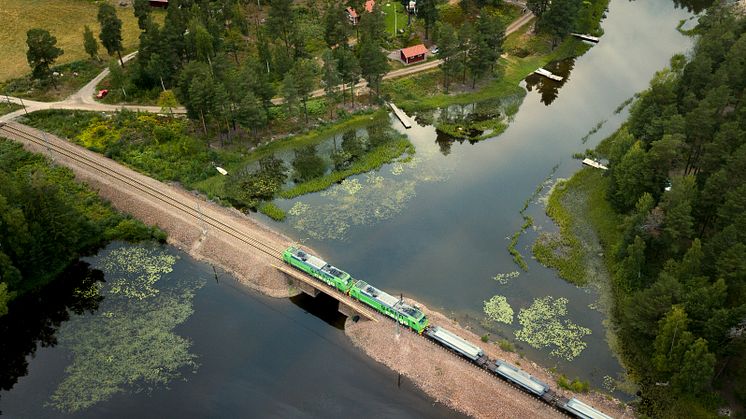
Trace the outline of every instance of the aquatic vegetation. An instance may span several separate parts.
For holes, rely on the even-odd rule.
[[[85,409],[128,389],[135,391],[150,390],[180,378],[184,368],[197,369],[196,355],[189,353],[191,344],[189,340],[174,333],[174,329],[193,313],[192,302],[195,292],[204,282],[200,280],[187,280],[182,278],[176,283],[167,280],[165,274],[170,273],[177,258],[159,247],[139,246],[117,248],[105,255],[96,265],[105,271],[106,278],[116,279],[102,285],[101,294],[105,297],[98,312],[92,315],[75,316],[60,329],[59,344],[73,354],[71,364],[65,369],[66,375],[51,396],[49,404],[58,410],[69,413]]]
[[[584,145],[588,140],[588,139],[600,130],[604,125],[607,121],[606,119],[599,121],[594,127],[590,129],[588,133],[586,133],[581,139],[581,141]]]
[[[508,247],[508,250],[512,257],[514,262],[525,271],[528,271],[528,266],[521,254],[516,248],[519,238],[526,230],[534,225],[534,221],[533,218],[525,213],[529,206],[541,193],[547,186],[551,184],[551,179],[556,172],[559,166],[559,162],[552,169],[549,175],[535,189],[531,196],[524,201],[523,206],[519,213],[524,221],[520,229],[513,234],[510,238],[510,243]]]
[[[505,273],[499,273],[492,278],[499,283],[501,285],[505,285],[512,279],[517,278],[520,274],[520,272],[516,271],[511,271],[513,272]]]
[[[619,105],[617,107],[614,111],[614,114],[618,114],[622,112],[625,108],[633,102],[637,96],[638,95],[634,95],[628,98]]]
[[[522,329],[515,332],[516,338],[527,343],[536,348],[552,347],[550,354],[557,357],[563,358],[569,361],[575,358],[584,350],[587,345],[583,340],[583,336],[591,334],[591,330],[578,325],[563,317],[567,316],[567,299],[548,296],[543,298],[536,299],[529,308],[522,309],[518,315],[518,321],[522,325]]]
[[[106,273],[110,288],[107,290],[112,294],[122,294],[127,297],[141,300],[154,295],[159,292],[153,285],[165,274],[170,273],[176,260],[175,256],[166,254],[158,248],[152,247],[138,246],[134,247],[124,247],[112,250],[102,264],[102,268]]]
[[[514,312],[512,308],[505,297],[501,295],[494,295],[491,299],[484,302],[484,311],[488,318],[494,321],[509,324],[513,323]]]
[[[383,176],[376,173],[370,173],[350,179],[346,179],[339,184],[333,186],[320,194],[324,199],[319,203],[311,204],[297,201],[287,213],[293,217],[292,224],[294,228],[316,239],[329,239],[344,240],[352,226],[371,225],[399,214],[416,194],[416,186],[421,183],[442,181],[446,176],[428,167],[420,167],[423,160],[423,156],[415,156],[408,161],[395,163],[397,175]]]
[[[287,213],[293,216],[299,216],[303,214],[310,209],[310,205],[307,204],[301,201],[297,201],[293,206]]]
[[[282,221],[286,218],[286,214],[284,210],[276,205],[272,202],[264,202],[259,206],[258,210],[262,213],[268,216],[276,221]]]

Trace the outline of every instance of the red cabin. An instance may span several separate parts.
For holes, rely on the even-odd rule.
[[[409,64],[425,60],[426,54],[428,51],[426,47],[422,44],[418,44],[420,45],[411,46],[400,50],[400,58],[404,63]]]

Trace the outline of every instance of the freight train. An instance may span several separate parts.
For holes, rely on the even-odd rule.
[[[331,287],[367,305],[376,311],[408,327],[439,345],[481,368],[574,417],[585,419],[610,419],[612,418],[575,398],[569,399],[560,396],[547,384],[532,376],[518,367],[499,359],[493,360],[486,356],[482,348],[471,343],[445,328],[429,324],[429,320],[419,308],[405,303],[401,298],[397,298],[361,280],[356,280],[349,274],[329,264],[319,257],[310,254],[295,246],[291,246],[283,252],[282,259],[291,266],[312,276]]]

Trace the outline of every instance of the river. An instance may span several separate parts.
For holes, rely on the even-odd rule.
[[[572,72],[556,93],[533,86],[506,131],[497,137],[475,143],[450,141],[438,135],[432,125],[421,124],[405,131],[394,118],[391,125],[408,135],[417,150],[412,162],[387,165],[375,173],[358,176],[331,190],[279,203],[292,213],[287,221],[274,226],[317,250],[337,266],[396,295],[402,293],[478,328],[486,323],[482,304],[496,294],[504,296],[516,315],[511,325],[488,322],[486,330],[512,341],[522,353],[544,365],[601,386],[606,376],[618,379],[622,369],[606,341],[603,313],[597,309],[598,292],[570,285],[531,258],[531,245],[537,234],[532,230],[522,235],[517,247],[528,264],[528,272],[521,271],[508,252],[509,239],[524,223],[519,211],[536,188],[548,178],[567,178],[582,166],[571,155],[593,147],[622,124],[628,112],[613,113],[621,103],[646,87],[656,71],[665,67],[673,54],[687,52],[693,42],[675,29],[681,19],[689,19],[693,14],[669,1],[641,1],[611,0],[608,16],[602,23],[605,34],[586,54],[560,67]],[[556,346],[536,348],[514,337],[521,328],[517,318],[519,311],[546,297],[567,300],[565,316],[557,305],[547,316],[560,318],[560,324],[568,333],[590,329],[565,339],[566,346],[587,345],[577,357],[550,354]],[[534,198],[527,211],[540,229],[551,230],[553,225],[543,214],[543,205]],[[580,140],[602,120],[604,125],[584,143]],[[505,277],[501,283],[493,279],[497,274],[507,274],[518,271],[518,277]]]
[[[405,294],[473,326],[506,338],[531,360],[601,386],[607,376],[616,378],[623,370],[605,340],[604,314],[596,308],[599,298],[596,290],[572,286],[531,258],[530,245],[538,232],[531,230],[520,236],[517,247],[529,266],[522,272],[506,249],[510,238],[524,222],[519,212],[528,198],[528,210],[539,229],[552,230],[539,198],[531,199],[533,191],[548,178],[568,177],[581,166],[571,155],[592,146],[619,127],[628,113],[613,114],[618,105],[647,86],[654,73],[665,66],[673,53],[686,52],[693,42],[674,30],[680,20],[693,15],[670,1],[642,1],[612,0],[600,43],[574,62],[562,64],[570,71],[568,80],[554,93],[533,86],[503,135],[476,143],[447,141],[426,123],[405,131],[392,119],[392,127],[408,135],[417,150],[412,160],[386,165],[374,173],[358,176],[330,190],[278,203],[292,212],[285,223],[266,222],[316,249],[336,265],[388,291]],[[232,278],[171,248],[147,247],[115,244],[86,261],[106,272],[106,282],[96,282],[105,299],[98,301],[87,291],[68,287],[29,305],[20,329],[2,336],[16,352],[3,354],[7,366],[3,383],[13,389],[0,392],[0,410],[9,417],[59,417],[61,408],[69,417],[199,417],[210,416],[343,417],[354,409],[360,417],[452,417],[456,414],[421,394],[411,383],[363,355],[346,340],[333,304],[298,296],[289,302],[266,298],[236,287]],[[581,350],[571,356],[553,346],[535,347],[516,337],[521,310],[536,306],[535,301],[548,302],[564,331],[576,332],[570,344]],[[504,296],[515,314],[510,325],[486,321],[482,304],[495,295]],[[600,121],[606,122],[585,144],[580,140]],[[141,270],[151,262],[169,265],[167,269]],[[130,255],[119,265],[108,262],[114,255]],[[78,307],[82,313],[65,317],[66,307]],[[25,356],[41,337],[46,344]],[[566,301],[566,315],[553,303]],[[71,275],[93,275],[86,269]],[[50,311],[35,309],[41,301]]]

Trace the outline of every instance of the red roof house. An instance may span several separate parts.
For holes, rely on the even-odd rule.
[[[426,47],[422,44],[418,44],[420,45],[411,46],[400,50],[400,57],[403,62],[407,64],[423,61],[428,51]]]

